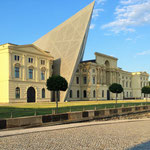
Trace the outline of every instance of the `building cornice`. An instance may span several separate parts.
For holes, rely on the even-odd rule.
[[[104,54],[96,52],[95,53],[96,56],[100,56],[110,58],[116,60],[118,60],[118,58],[114,57]]]

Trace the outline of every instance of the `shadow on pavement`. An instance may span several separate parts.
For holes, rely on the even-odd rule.
[[[129,150],[150,150],[150,141],[140,144],[128,149]]]

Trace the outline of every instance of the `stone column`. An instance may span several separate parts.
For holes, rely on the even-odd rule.
[[[113,82],[112,70],[111,72],[110,70],[110,84],[114,83]]]
[[[22,58],[22,79],[24,82],[25,78],[25,55],[23,55]]]
[[[101,75],[101,79],[103,85],[104,83],[104,77],[103,70],[102,68]]]
[[[99,68],[96,68],[97,74],[97,84],[99,84]]]
[[[102,71],[99,67],[99,76],[100,84],[102,84]]]
[[[106,84],[106,70],[104,70],[104,84]]]
[[[35,78],[36,82],[39,81],[40,76],[38,75],[40,74],[38,66],[40,65],[38,65],[39,61],[39,58],[38,57],[34,58],[36,59],[35,64]]]

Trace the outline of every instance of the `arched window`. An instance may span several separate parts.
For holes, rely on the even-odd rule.
[[[87,96],[87,91],[85,89],[83,92],[83,97],[86,98]]]
[[[21,88],[17,87],[15,92],[16,96],[16,99],[20,99],[20,89]]]
[[[96,93],[94,89],[93,94],[94,99],[96,97]]]
[[[42,98],[45,98],[45,89],[43,87],[42,92]]]
[[[72,90],[70,90],[70,98],[72,98]]]
[[[106,68],[109,68],[110,66],[110,64],[108,60],[106,60],[105,63]]]

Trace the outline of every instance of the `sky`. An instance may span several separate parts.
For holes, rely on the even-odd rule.
[[[96,52],[103,53],[108,55],[113,56],[118,58],[118,66],[124,70],[131,72],[144,71],[150,73],[150,7],[150,0],[96,0],[91,23],[89,34],[85,51],[83,60],[88,60],[96,58],[94,54]],[[12,43],[20,45],[32,43],[51,30],[63,22],[86,6],[92,2],[92,0],[0,0],[0,44],[8,43]]]

